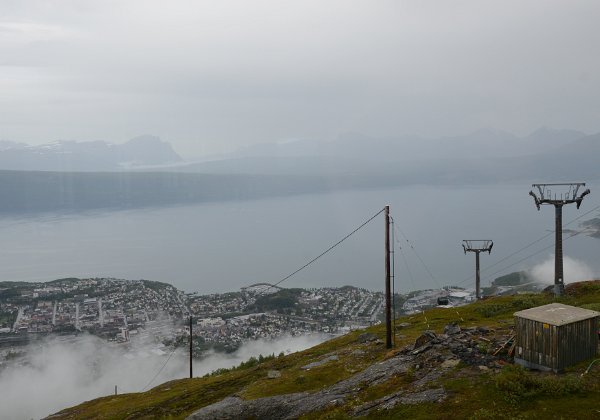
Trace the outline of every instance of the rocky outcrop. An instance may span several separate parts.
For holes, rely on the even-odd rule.
[[[363,416],[374,410],[388,410],[399,404],[411,404],[441,401],[448,395],[442,386],[435,386],[435,382],[445,373],[462,363],[487,369],[499,367],[497,358],[482,350],[481,342],[488,347],[502,340],[492,340],[484,337],[489,331],[485,329],[464,329],[452,324],[445,328],[446,333],[438,335],[431,331],[426,331],[411,345],[405,347],[388,359],[372,365],[360,372],[335,384],[314,392],[304,392],[281,395],[250,400],[244,400],[238,396],[231,396],[217,403],[205,407],[192,414],[188,419],[242,419],[265,418],[277,420],[294,419],[308,413],[321,411],[329,407],[343,405],[348,399],[353,398],[366,388],[383,383],[396,376],[408,374],[412,380],[410,384],[390,394],[376,400],[367,402],[355,408],[350,414],[357,417]],[[338,360],[338,355],[329,355],[302,368],[314,368]],[[357,341],[365,346],[377,345],[372,337],[360,336]]]
[[[245,419],[258,418],[281,419],[293,419],[310,412],[322,410],[333,405],[340,405],[350,396],[354,395],[367,386],[381,383],[396,375],[404,373],[410,368],[413,356],[398,356],[370,366],[363,371],[351,377],[319,391],[312,393],[305,392],[262,398],[254,400],[243,400],[238,397],[230,397],[195,412],[189,419]]]
[[[357,417],[366,415],[373,410],[388,410],[394,407],[398,404],[414,404],[428,402],[435,402],[440,401],[446,398],[446,391],[442,388],[437,388],[435,389],[429,389],[419,392],[406,394],[402,392],[398,392],[368,403],[362,405],[354,410],[353,415]]]

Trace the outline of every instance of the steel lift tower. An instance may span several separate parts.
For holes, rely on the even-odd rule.
[[[476,299],[481,299],[480,290],[480,259],[479,257],[481,252],[488,252],[490,255],[493,245],[493,240],[463,240],[463,247],[465,256],[467,252],[474,252],[476,255]]]
[[[547,204],[554,205],[555,209],[555,267],[554,294],[557,296],[563,295],[564,290],[563,257],[562,236],[562,207],[567,204],[576,203],[578,210],[584,197],[591,192],[588,188],[578,196],[580,188],[585,187],[585,183],[552,183],[550,184],[532,184],[532,188],[537,188],[539,195],[530,190],[529,195],[533,197],[536,206],[539,212],[541,204]],[[551,190],[555,187],[563,192],[557,194]]]

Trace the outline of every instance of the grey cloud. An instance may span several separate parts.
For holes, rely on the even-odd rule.
[[[165,6],[161,1],[140,1],[127,2],[66,2],[6,2],[1,6],[0,39],[0,83],[3,93],[0,99],[0,138],[40,143],[60,138],[120,141],[148,131],[172,141],[177,150],[188,155],[243,146],[253,143],[308,136],[327,140],[344,131],[358,131],[373,135],[421,134],[428,136],[455,135],[491,126],[523,134],[545,125],[597,132],[600,112],[596,99],[600,93],[600,36],[595,19],[600,9],[597,1],[465,2],[422,1],[397,2],[339,1],[318,2],[240,1],[205,2],[179,1]]]
[[[171,350],[134,341],[124,345],[110,343],[93,336],[84,335],[64,342],[59,338],[51,338],[24,348],[16,348],[18,352],[26,351],[27,364],[20,361],[4,361],[0,369],[0,403],[2,407],[2,417],[18,420],[44,417],[67,407],[92,399],[113,394],[116,384],[120,393],[138,392],[149,389],[169,380],[188,377],[188,359],[184,348],[177,350],[165,365]],[[201,376],[214,370],[238,365],[253,356],[295,352],[315,345],[328,339],[324,334],[298,337],[283,337],[273,340],[262,340],[250,341],[231,354],[211,353],[201,360],[194,360],[194,376]]]

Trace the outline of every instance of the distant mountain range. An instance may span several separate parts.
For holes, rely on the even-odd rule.
[[[483,130],[465,137],[415,141],[413,145],[390,139],[377,139],[356,135],[340,138],[332,142],[301,141],[250,147],[235,154],[213,161],[186,164],[168,144],[153,136],[138,137],[122,145],[114,145],[103,142],[63,142],[34,147],[5,142],[0,144],[0,213],[59,211],[74,211],[103,208],[133,208],[213,201],[240,200],[341,190],[395,187],[410,185],[460,185],[515,183],[591,181],[600,181],[600,134],[587,135],[571,130],[541,129],[522,139],[501,131]]]
[[[145,135],[134,138],[123,144],[113,144],[102,141],[77,142],[73,141],[60,141],[38,146],[32,146],[22,143],[7,141],[0,141],[0,169],[11,170],[62,171],[115,171],[139,167],[171,164],[181,162],[181,157],[174,151],[169,143],[165,142],[154,136]]]
[[[573,130],[558,130],[542,128],[523,138],[499,130],[480,130],[467,136],[437,139],[409,138],[372,138],[356,134],[343,136],[332,142],[319,142],[307,140],[253,146],[216,160],[184,165],[171,170],[212,174],[312,175],[330,177],[358,177],[361,184],[378,177],[383,185],[432,184],[480,184],[514,182],[544,182],[600,179],[600,134],[589,135]]]
[[[266,157],[302,157],[313,156],[355,159],[374,158],[380,160],[398,161],[440,159],[469,159],[511,157],[536,154],[567,145],[587,134],[574,130],[554,129],[543,127],[524,137],[518,137],[508,132],[495,129],[482,129],[462,136],[446,137],[434,139],[419,136],[373,137],[358,133],[346,133],[331,141],[323,141],[304,139],[274,143],[267,143],[250,146],[228,156],[230,158]]]

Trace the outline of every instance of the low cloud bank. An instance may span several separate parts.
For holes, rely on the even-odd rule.
[[[593,271],[587,264],[580,260],[579,260],[566,256],[563,259],[563,268],[565,284],[575,282],[589,280],[593,279],[595,277]],[[554,284],[554,273],[555,267],[554,256],[551,256],[550,258],[528,270],[528,275],[532,277],[536,282],[547,284]]]
[[[84,336],[68,340],[54,337],[19,350],[26,350],[27,356],[23,359],[5,361],[0,373],[0,396],[1,418],[20,420],[44,417],[67,407],[95,398],[113,394],[116,384],[119,393],[136,392],[154,387],[168,380],[187,377],[189,370],[187,354],[183,348],[171,355],[170,349],[138,344],[134,342],[123,345],[109,343],[93,336]],[[232,354],[211,353],[194,363],[194,376],[201,376],[216,369],[233,367],[253,356],[294,352],[313,346],[330,338],[326,335],[317,334],[297,337],[283,337],[273,340],[260,340],[249,342]]]

